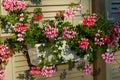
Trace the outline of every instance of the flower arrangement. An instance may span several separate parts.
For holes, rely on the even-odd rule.
[[[55,71],[54,65],[59,64],[66,63],[72,61],[71,59],[67,60],[62,56],[63,52],[63,46],[65,49],[66,46],[71,50],[75,52],[73,53],[81,58],[83,58],[87,56],[87,59],[89,62],[85,67],[83,70],[83,74],[86,75],[91,73],[92,68],[91,63],[93,63],[96,59],[96,55],[97,53],[101,53],[101,57],[105,60],[106,63],[111,63],[114,59],[115,61],[114,54],[115,50],[112,49],[112,52],[109,48],[117,43],[119,43],[120,35],[120,23],[116,23],[113,25],[104,19],[104,17],[100,15],[95,14],[89,15],[87,14],[83,16],[83,18],[82,23],[75,26],[74,26],[69,22],[64,20],[64,19],[68,19],[73,17],[75,15],[76,11],[78,11],[82,9],[82,5],[78,4],[77,6],[72,3],[68,9],[64,11],[61,11],[57,12],[54,20],[43,20],[44,17],[42,13],[42,9],[41,8],[37,8],[34,10],[33,23],[28,21],[28,14],[25,10],[25,8],[26,4],[24,2],[16,0],[5,0],[4,2],[3,0],[3,5],[4,9],[8,11],[10,13],[6,16],[1,18],[4,22],[6,21],[10,22],[13,26],[12,33],[13,34],[12,38],[6,39],[5,44],[10,48],[12,52],[23,50],[26,45],[27,44],[31,44],[32,47],[36,46],[34,45],[40,43],[38,47],[38,53],[39,63],[36,67],[32,67],[30,71],[31,74],[40,74],[47,77],[51,77]],[[37,22],[37,21],[41,22],[43,26],[40,26]],[[68,53],[64,54],[67,55]]]

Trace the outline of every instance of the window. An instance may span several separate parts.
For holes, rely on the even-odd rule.
[[[118,12],[118,7],[120,7],[120,0],[106,0],[106,14],[107,20],[111,20],[115,21],[119,19],[119,18],[118,15],[119,17]]]

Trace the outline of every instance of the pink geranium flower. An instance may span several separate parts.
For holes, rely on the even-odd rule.
[[[23,21],[24,19],[24,14],[22,14],[24,13],[20,14],[20,19],[18,20]]]
[[[99,30],[98,31],[95,35],[94,41],[96,42],[94,43],[101,46],[105,44],[106,42],[105,36],[102,36],[101,38],[101,32],[103,31]]]
[[[9,11],[18,10],[22,9],[22,10],[26,8],[26,4],[24,0],[21,1],[17,0],[3,0],[3,6],[5,10]]]
[[[44,66],[41,71],[41,75],[48,77],[52,77],[55,72],[54,67],[53,66],[49,66],[49,67]]]
[[[24,40],[23,37],[23,35],[22,34],[18,34],[18,37],[17,41],[21,41],[20,42]]]
[[[6,73],[4,64],[3,63],[0,67],[1,67],[0,70],[0,80],[3,80],[4,76],[5,78],[5,73]]]
[[[3,45],[0,45],[0,59],[1,61],[5,61],[5,62],[9,61],[10,57],[10,51],[7,46]]]
[[[82,9],[83,8],[82,4],[79,3],[76,7],[77,12],[78,11]]]
[[[21,3],[21,8],[24,9],[26,8],[26,3],[27,2],[23,1]]]
[[[114,31],[118,39],[120,39],[120,23],[117,22],[114,24],[113,33]]]
[[[14,7],[12,6],[14,6],[12,2],[10,1],[8,1],[4,0],[6,1],[3,0],[3,6],[5,10],[11,10],[12,11]]]
[[[76,34],[76,32],[72,30],[70,31],[67,30],[67,27],[63,27],[63,32],[64,30],[63,34],[63,38],[74,38]]]
[[[106,53],[102,54],[102,58],[104,59],[106,63],[112,63],[110,62],[114,61],[115,57],[114,59],[114,54],[113,53],[105,52]]]
[[[58,36],[58,28],[54,27],[56,28],[53,28],[49,25],[48,24],[45,28],[45,32],[44,32],[47,38],[54,38]]]
[[[89,40],[86,38],[82,38],[79,42],[78,40],[78,44],[79,48],[86,49],[87,49],[87,48],[89,44]]]
[[[47,75],[47,71],[48,73],[47,68],[48,67],[44,66],[41,71],[41,74],[44,75],[42,76]]]
[[[67,18],[71,18],[75,15],[75,11],[72,9],[67,9],[65,12],[64,16]]]
[[[10,58],[10,51],[6,45],[0,45],[0,59],[1,63],[0,68],[0,80],[3,80],[4,77],[6,72],[5,69],[5,64],[4,63],[8,62]]]
[[[54,70],[49,70],[47,73],[46,77],[52,77],[54,73]]]
[[[92,66],[89,64],[88,64],[84,67],[83,72],[83,74],[86,75],[90,74],[92,69]]]

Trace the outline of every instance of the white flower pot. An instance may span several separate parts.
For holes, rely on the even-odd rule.
[[[53,57],[54,59],[54,55],[51,55],[46,57],[47,53],[46,55],[46,52],[40,53],[38,47],[42,44],[36,44],[35,47],[32,48],[29,44],[28,46],[27,44],[28,50],[30,61],[32,65],[36,65],[36,66],[41,62],[38,58],[40,57],[38,56],[42,56],[46,59],[47,57],[47,59],[50,63]],[[62,63],[64,63],[68,61],[69,60],[75,61],[79,61],[80,59],[75,53],[74,51],[70,50],[69,46],[65,44],[67,43],[64,41],[63,42],[63,46],[59,48],[61,50],[61,54],[60,57],[61,57],[66,61]]]

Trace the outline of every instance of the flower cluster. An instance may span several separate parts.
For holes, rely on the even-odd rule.
[[[69,19],[70,18],[74,17],[76,12],[76,11],[80,11],[83,7],[79,2],[77,6],[76,5],[74,10],[73,5],[72,6],[70,9],[65,10],[64,16]]]
[[[67,18],[71,18],[75,15],[75,11],[72,9],[67,9],[65,12],[64,16]]]
[[[20,15],[19,21],[24,21],[24,14],[23,13],[21,14]]]
[[[106,63],[112,63],[110,62],[114,61],[114,54],[113,53],[105,52],[106,53],[102,54],[102,58],[104,59]]]
[[[64,30],[63,34],[63,38],[75,38],[76,32],[71,30],[72,31],[68,31],[67,27],[63,27],[63,32]]]
[[[0,66],[1,64],[0,69],[0,80],[4,80],[3,79],[5,75],[5,66],[8,61],[9,61],[11,53],[10,52],[10,51],[6,45],[1,45],[0,43],[0,59],[1,63]]]
[[[6,65],[1,64],[0,69],[0,80],[4,80],[3,79],[6,74],[4,73],[6,73],[5,66]]]
[[[101,45],[100,46],[105,44],[104,38],[100,36],[100,33],[103,31],[99,30],[98,31],[95,35],[94,42],[95,40],[95,44]]]
[[[14,31],[18,33],[17,36],[17,38],[18,36],[17,41],[21,41],[20,42],[24,40],[23,38],[23,34],[25,34],[26,29],[27,31],[28,25],[27,24],[21,23],[16,23],[14,27]]]
[[[78,3],[78,4],[75,9],[77,11],[82,10],[83,7],[82,4]]]
[[[92,67],[90,64],[88,64],[84,67],[83,74],[86,75],[87,75],[91,73]]]
[[[79,42],[78,40],[78,44],[79,48],[86,49],[87,49],[87,48],[89,44],[89,40],[86,38],[82,38]]]
[[[49,25],[45,27],[45,34],[47,38],[54,38],[58,36],[58,28],[54,27],[56,28],[53,28]]]
[[[38,21],[43,19],[44,17],[44,15],[42,14],[38,14],[40,15],[34,15],[33,19],[34,17],[34,21]]]
[[[33,19],[36,23],[36,21],[41,21],[44,17],[44,15],[42,13],[42,9],[40,8],[35,8],[33,12],[34,14]]]
[[[108,36],[109,35],[105,35],[104,37],[103,35],[104,41],[104,43],[108,44],[106,45],[111,45],[115,42],[116,38],[114,35]]]
[[[26,8],[26,4],[25,1],[21,0],[23,1],[15,0],[3,0],[3,6],[5,10],[9,11],[18,10],[22,10]]]
[[[52,76],[55,72],[54,67],[52,66],[48,67],[44,66],[41,71],[41,74],[44,76],[48,77],[52,77]]]
[[[22,34],[18,34],[17,36],[17,38],[18,36],[17,41],[21,41],[19,42],[24,41],[23,36]]]
[[[10,57],[10,51],[7,46],[4,45],[0,45],[0,59],[2,62],[6,62],[9,61]]]
[[[55,69],[53,66],[48,67],[44,66],[41,70],[39,67],[32,67],[30,71],[30,74],[34,74],[32,75],[36,74],[40,74],[47,77],[52,77],[52,76],[55,72],[54,68]]]
[[[16,23],[14,27],[14,31],[20,33],[25,33],[25,31],[26,31],[28,27],[27,24],[20,23]]]
[[[82,22],[83,25],[90,26],[94,25],[96,20],[96,14],[92,14],[91,16],[84,16],[84,18]]]
[[[113,29],[116,34],[117,38],[120,39],[120,22],[119,24],[118,22],[114,24],[114,28]]]

